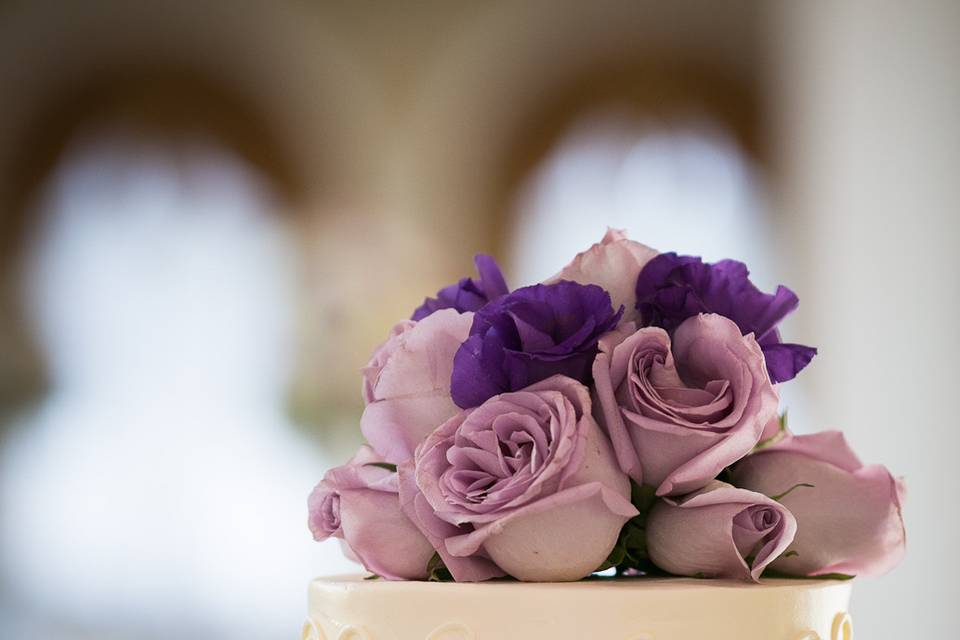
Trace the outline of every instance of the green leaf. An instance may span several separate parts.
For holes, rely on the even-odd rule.
[[[631,501],[638,510],[643,514],[647,514],[656,501],[656,487],[649,485],[639,485],[634,481],[631,480]]]
[[[768,568],[763,572],[763,577],[770,578],[792,579],[799,580],[834,580],[843,581],[850,580],[856,577],[855,575],[844,574],[840,573],[831,573],[812,576],[799,576],[785,573],[774,569]]]
[[[362,579],[367,580],[376,580],[381,578],[382,577],[376,574],[371,574],[365,577]]]
[[[607,558],[595,571],[596,572],[604,571],[610,568],[618,566],[622,564],[626,555],[625,549],[618,543],[611,551]]]
[[[795,550],[790,550],[785,553],[780,557],[785,558],[795,557],[801,555]]]
[[[365,463],[364,466],[370,466],[379,468],[384,469],[391,472],[397,472],[397,465],[389,463],[383,462],[371,462],[369,463]]]
[[[603,571],[612,567],[616,568],[618,575],[621,575],[629,569],[634,569],[647,573],[654,569],[647,556],[645,522],[648,512],[656,501],[655,488],[651,486],[642,486],[632,483],[631,487],[632,501],[641,513],[627,521],[621,529],[616,544],[606,559],[595,571]]]
[[[428,562],[427,567],[428,581],[441,582],[448,582],[453,581],[453,578],[449,571],[446,567],[438,553],[435,552]]]
[[[815,485],[808,483],[798,483],[778,495],[768,496],[773,500],[779,502],[780,500],[788,495],[796,489],[802,487],[811,488],[815,488]]]
[[[754,447],[753,451],[757,451],[776,443],[783,439],[788,434],[787,423],[787,411],[786,411],[778,417],[779,427],[778,433],[766,439],[761,441]]]

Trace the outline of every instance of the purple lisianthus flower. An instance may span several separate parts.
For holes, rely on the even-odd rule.
[[[600,287],[567,281],[561,281],[553,284],[524,287],[491,302],[475,313],[469,336],[456,352],[451,381],[451,392],[454,403],[463,408],[474,407],[503,392],[516,391],[556,374],[561,374],[587,384],[591,378],[591,365],[596,354],[599,337],[616,326],[625,309],[613,310],[609,293]]]
[[[792,379],[810,362],[817,352],[815,348],[797,344],[782,343],[777,325],[800,304],[798,298],[788,287],[780,285],[774,294],[763,293],[749,280],[749,272],[745,264],[732,260],[724,260],[711,264],[705,263],[698,257],[664,253],[652,258],[640,272],[636,283],[637,307],[645,325],[662,327],[671,333],[688,318],[703,313],[715,313],[731,319],[744,334],[753,333],[763,352],[771,382],[778,383]]]
[[[478,254],[473,258],[480,278],[475,279],[467,277],[438,291],[436,298],[426,298],[423,304],[412,313],[411,320],[418,321],[441,309],[452,308],[461,313],[469,311],[477,311],[486,304],[509,293],[509,289],[497,263],[490,255]]]

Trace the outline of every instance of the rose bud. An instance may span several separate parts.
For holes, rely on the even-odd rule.
[[[781,493],[796,487],[780,500],[797,518],[799,529],[792,548],[798,554],[779,559],[772,567],[779,571],[800,576],[811,576],[836,573],[851,575],[875,575],[887,572],[901,560],[905,552],[905,533],[901,510],[906,491],[902,479],[894,478],[883,465],[863,466],[840,432],[832,431],[808,435],[790,436],[745,458],[733,469],[732,480],[736,485],[770,495]],[[802,483],[814,486],[796,486]]]
[[[405,321],[395,326],[388,340],[376,350],[363,372],[362,396],[366,404],[361,420],[361,431],[371,446],[389,462],[398,463],[411,458],[416,447],[423,438],[459,410],[450,397],[450,382],[454,355],[468,335],[473,313],[461,314],[452,309],[442,309],[417,322]]]
[[[639,513],[630,502],[630,480],[617,468],[610,445],[592,417],[589,391],[582,384],[563,376],[554,376],[521,391],[497,395],[479,406],[454,416],[428,437],[417,451],[413,487],[406,476],[401,482],[403,508],[440,551],[455,580],[476,580],[476,571],[493,571],[490,564],[523,581],[567,581],[581,579],[596,570],[612,551],[623,523]],[[473,565],[461,566],[460,559],[468,559]],[[410,497],[409,490],[420,493]]]
[[[647,549],[650,558],[656,566],[672,574],[699,577],[733,578],[757,581],[765,568],[785,551],[792,541],[797,530],[796,520],[784,506],[762,494],[736,488],[723,482],[715,481],[697,492],[678,500],[662,499],[652,508],[646,523]]]
[[[768,378],[761,350],[752,336],[742,336],[737,326],[727,318],[713,314],[704,314],[687,319],[675,332],[672,343],[665,330],[649,327],[634,331],[633,323],[625,323],[599,341],[599,353],[592,367],[599,407],[596,415],[610,437],[620,468],[638,483],[657,487],[657,495],[682,495],[701,488],[727,466],[744,456],[758,443],[767,426],[777,415],[778,395]]]
[[[638,275],[646,263],[657,255],[657,251],[640,243],[628,239],[624,230],[608,229],[602,240],[579,254],[555,276],[546,281],[547,284],[565,280],[586,284],[597,285],[609,292],[614,309],[624,306],[623,322],[637,320],[639,316],[636,306],[636,285]]]
[[[321,541],[331,536],[343,540],[347,557],[360,563],[368,570],[387,579],[400,580],[426,578],[427,565],[434,552],[434,548],[400,509],[397,474],[382,466],[376,466],[383,460],[365,444],[348,464],[329,470],[308,498],[309,519],[308,524],[315,540]]]
[[[441,309],[450,308],[462,313],[477,311],[487,303],[509,293],[509,289],[499,268],[494,259],[488,255],[478,254],[474,260],[479,275],[477,279],[463,278],[457,283],[446,287],[437,292],[437,298],[426,298],[423,304],[412,313],[411,320],[418,321]]]
[[[475,313],[468,337],[455,355],[451,383],[452,396],[457,405],[463,408],[475,407],[491,397],[504,392],[521,390],[538,381],[560,374],[584,383],[589,381],[599,337],[617,325],[623,310],[612,308],[609,294],[599,287],[564,281],[553,284],[524,287],[490,303]]]
[[[705,263],[698,257],[664,253],[647,262],[636,280],[636,304],[644,325],[658,326],[671,333],[687,319],[702,313],[715,313],[731,319],[744,335],[752,333],[762,349],[771,380],[775,383],[790,380],[812,360],[818,350],[804,345],[782,343],[777,325],[799,306],[799,300],[793,291],[781,284],[773,295],[762,292],[750,281],[746,264],[733,260],[724,260],[711,264]]]

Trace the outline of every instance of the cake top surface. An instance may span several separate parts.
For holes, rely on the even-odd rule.
[[[418,581],[395,581],[369,578],[369,574],[347,574],[316,578],[312,584],[324,587],[352,590],[408,592],[412,589],[427,591],[444,591],[456,589],[462,595],[464,589],[482,593],[499,594],[516,590],[527,591],[531,589],[556,592],[614,590],[619,592],[644,593],[693,592],[703,590],[713,593],[718,589],[751,592],[755,593],[774,590],[814,590],[834,587],[852,582],[823,579],[766,578],[760,583],[731,579],[702,579],[678,577],[608,577],[596,576],[574,582],[551,582],[529,583],[513,580],[494,580],[481,583],[469,583]]]

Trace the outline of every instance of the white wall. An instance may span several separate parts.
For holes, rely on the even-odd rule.
[[[777,37],[785,44],[771,80],[779,84],[780,147],[787,177],[785,196],[785,238],[795,242],[791,278],[803,299],[801,318],[791,331],[792,338],[821,347],[821,353],[802,380],[809,387],[820,423],[796,426],[804,430],[842,427],[865,461],[883,462],[909,482],[906,509],[908,553],[905,563],[884,579],[862,580],[855,586],[853,612],[859,638],[949,638],[955,631],[956,574],[960,568],[957,453],[960,447],[956,402],[960,346],[956,325],[960,312],[960,257],[955,246],[960,237],[960,3],[826,2],[781,4]]]

